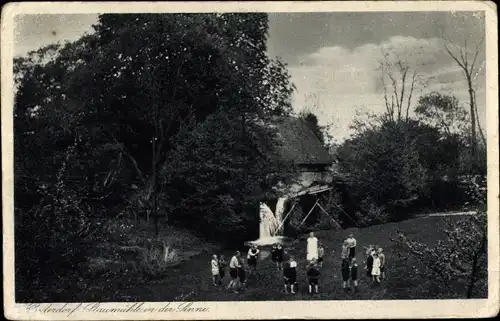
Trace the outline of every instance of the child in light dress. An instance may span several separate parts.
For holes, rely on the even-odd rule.
[[[376,281],[378,285],[380,282],[380,268],[381,264],[380,259],[377,253],[375,253],[377,252],[373,253],[373,264],[371,272],[373,282],[375,282]]]
[[[307,256],[306,258],[309,263],[313,262],[318,260],[318,239],[315,237],[314,232],[310,232],[310,236],[307,240]]]
[[[211,264],[211,268],[213,283],[214,286],[218,286],[220,284],[219,273],[219,265],[217,255],[214,254],[212,257]]]

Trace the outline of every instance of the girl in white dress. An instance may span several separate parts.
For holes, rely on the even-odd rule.
[[[377,253],[373,253],[373,263],[372,270],[371,275],[372,273],[372,278],[373,282],[377,281],[377,283],[380,283],[380,269],[381,263]]]
[[[317,261],[318,257],[318,239],[315,237],[313,232],[311,232],[309,237],[307,240],[307,261],[311,262],[313,261]]]
[[[219,275],[219,267],[217,255],[214,254],[211,261],[211,269],[213,280],[213,284],[214,286],[218,286],[220,282]]]

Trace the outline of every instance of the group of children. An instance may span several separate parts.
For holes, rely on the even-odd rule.
[[[343,242],[341,258],[342,262],[341,266],[343,282],[343,289],[347,292],[350,288],[350,281],[352,281],[354,286],[354,292],[358,292],[358,265],[356,261],[356,241],[352,233],[351,233],[347,239]],[[385,269],[386,261],[385,256],[381,247],[377,247],[370,245],[369,247],[365,247],[366,253],[365,251],[366,256],[365,267],[367,277],[372,279],[372,284],[380,284],[380,278],[385,279]]]
[[[231,280],[227,287],[228,290],[232,290],[237,293],[245,288],[247,276],[247,273],[243,259],[240,251],[236,251],[232,257],[229,264],[229,273]],[[214,286],[220,286],[225,275],[226,262],[223,255],[218,256],[214,254],[211,261],[211,268]],[[247,256],[248,274],[253,275],[256,270],[258,254],[261,252],[259,250],[255,245],[250,247]]]
[[[385,280],[385,274],[386,260],[385,256],[381,247],[376,247],[371,245],[366,248],[366,270],[367,276],[372,278],[373,283],[380,284],[381,278]]]
[[[323,259],[325,251],[322,245],[315,236],[312,231],[307,241],[307,255],[306,259],[308,263],[307,266],[307,274],[309,294],[318,293],[320,271],[319,270],[322,266]],[[292,256],[290,256],[283,269],[283,273],[285,284],[284,283],[285,292],[287,293],[296,294],[295,290],[297,287],[297,264]],[[273,246],[271,253],[277,253],[275,257],[279,259],[283,257],[283,249],[280,243]],[[278,268],[281,269],[281,264],[278,262]],[[290,293],[288,290],[290,287]]]
[[[343,290],[347,293],[351,288],[350,284],[352,280],[354,288],[354,292],[358,292],[358,265],[356,259],[356,240],[351,232],[348,238],[344,240],[341,255],[341,269],[343,285]],[[282,244],[277,243],[272,246],[271,253],[271,259],[276,265],[277,269],[283,271],[284,283],[284,288],[286,293],[296,294],[297,287],[297,263],[294,258],[286,252]],[[309,294],[318,293],[320,270],[322,266],[325,251],[322,245],[314,235],[314,233],[310,233],[307,243],[307,276],[309,287]],[[366,275],[373,280],[373,284],[380,284],[380,280],[385,278],[385,270],[386,260],[382,249],[371,245],[366,248],[366,259],[365,263]],[[245,266],[241,253],[237,250],[232,257],[229,264],[229,272],[231,279],[227,287],[228,290],[232,290],[237,293],[245,288],[247,272]],[[226,262],[223,256],[212,255],[211,267],[214,286],[220,286],[225,275]],[[255,274],[258,258],[260,252],[256,245],[252,245],[248,251],[246,258],[247,262],[249,275]]]

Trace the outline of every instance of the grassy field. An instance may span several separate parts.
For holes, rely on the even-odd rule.
[[[248,280],[247,289],[240,293],[229,292],[223,287],[219,288],[212,285],[209,263],[211,258],[210,253],[195,256],[177,266],[170,267],[164,277],[139,284],[125,284],[106,291],[99,290],[82,293],[75,299],[79,301],[165,301],[217,301],[290,300],[331,300],[402,299],[422,299],[431,298],[427,291],[432,280],[425,279],[413,272],[413,262],[401,261],[397,258],[395,246],[391,240],[398,230],[415,240],[431,244],[444,237],[442,230],[443,217],[423,217],[396,223],[392,223],[368,227],[369,228],[325,231],[317,232],[317,237],[326,247],[326,255],[320,278],[320,293],[312,296],[307,293],[306,267],[306,236],[297,240],[287,249],[295,258],[298,263],[298,273],[299,291],[296,295],[286,294],[283,289],[282,274],[273,265],[269,257],[262,258],[259,262],[257,274]],[[342,289],[340,269],[340,254],[341,242],[350,232],[354,233],[358,243],[357,259],[360,266],[360,284],[358,293],[345,293]],[[387,279],[379,286],[371,286],[371,280],[366,277],[363,268],[364,255],[362,248],[371,244],[383,247],[387,260]],[[227,275],[224,284],[229,282]],[[225,253],[228,257],[231,253]]]

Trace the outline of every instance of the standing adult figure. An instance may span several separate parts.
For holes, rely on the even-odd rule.
[[[307,261],[311,262],[313,261],[317,261],[319,256],[318,253],[318,239],[314,236],[314,232],[310,232],[309,238],[307,240]]]

